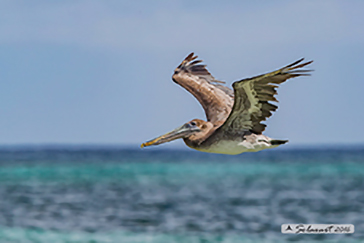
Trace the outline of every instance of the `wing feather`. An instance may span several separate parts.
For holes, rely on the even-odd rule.
[[[305,70],[299,69],[313,62],[311,61],[300,64],[304,59],[303,58],[278,70],[251,78],[241,80],[233,83],[234,93],[234,104],[232,110],[224,124],[219,129],[220,131],[227,132],[237,133],[246,131],[250,131],[257,134],[261,134],[265,129],[266,125],[261,123],[263,121],[270,117],[274,111],[278,108],[276,105],[269,103],[269,101],[277,102],[276,98],[273,96],[277,94],[276,89],[278,85],[284,82],[288,79],[300,76],[307,76],[311,70]]]
[[[224,123],[232,109],[234,93],[230,88],[222,85],[224,82],[215,79],[206,68],[206,65],[200,64],[203,60],[195,60],[198,56],[194,56],[194,52],[188,55],[176,69],[172,77],[173,81],[180,85],[192,94],[200,103],[205,111],[206,116],[208,121],[212,122],[215,126],[219,126]]]

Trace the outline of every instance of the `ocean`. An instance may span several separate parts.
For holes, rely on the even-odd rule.
[[[275,149],[253,153],[246,153],[236,156],[209,154],[189,150],[145,149],[111,146],[45,146],[2,146],[0,150],[0,243],[7,243],[77,243],[202,243],[215,242],[224,243],[257,242],[364,242],[364,146]],[[356,230],[354,234],[281,234],[281,224],[353,224]]]

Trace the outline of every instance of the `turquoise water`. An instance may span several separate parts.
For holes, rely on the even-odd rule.
[[[236,156],[215,155],[190,151],[166,150],[145,150],[120,148],[74,147],[62,147],[35,148],[8,147],[0,149],[0,242],[148,242],[152,243],[199,242],[364,242],[364,147],[346,149],[326,148],[264,151],[257,153],[248,153]],[[325,223],[354,224],[356,233],[344,235],[284,235],[279,232],[282,223]]]

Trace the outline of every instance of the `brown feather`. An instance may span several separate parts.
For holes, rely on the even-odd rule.
[[[277,94],[276,88],[278,84],[285,82],[288,79],[300,76],[307,76],[311,70],[306,70],[298,69],[313,63],[311,61],[300,64],[304,59],[303,58],[282,68],[272,72],[251,78],[241,80],[233,83],[234,93],[234,104],[231,112],[225,122],[216,132],[238,133],[244,131],[250,131],[257,134],[261,134],[264,130],[266,125],[261,123],[263,121],[272,115],[272,114],[278,107],[268,102],[273,101],[277,102],[276,98],[273,96]]]
[[[172,77],[173,81],[180,85],[193,95],[200,103],[205,111],[206,116],[208,121],[212,122],[216,126],[220,126],[224,123],[232,108],[233,104],[233,91],[227,87],[219,84],[224,82],[215,79],[206,68],[206,65],[199,64],[203,60],[194,60],[198,57],[193,55],[195,53],[190,53],[175,70],[174,74]]]

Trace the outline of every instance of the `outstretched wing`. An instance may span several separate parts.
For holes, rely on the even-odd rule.
[[[206,68],[206,65],[199,64],[203,60],[194,60],[198,57],[193,55],[195,54],[191,52],[185,59],[176,69],[172,77],[173,81],[180,85],[192,94],[200,103],[205,111],[206,116],[208,121],[212,122],[216,126],[222,125],[230,114],[233,104],[234,93],[231,89],[220,84],[225,82],[216,80],[209,72]]]
[[[269,101],[277,101],[274,95],[277,94],[276,87],[288,79],[300,76],[309,76],[308,72],[313,70],[305,70],[299,69],[313,62],[311,61],[300,64],[304,59],[303,58],[287,66],[275,71],[262,75],[247,79],[244,79],[233,83],[234,93],[234,104],[232,110],[224,124],[219,129],[220,131],[238,133],[244,131],[250,131],[257,134],[261,134],[265,129],[266,125],[261,123],[263,121],[270,117],[274,111],[278,108],[276,105],[270,103]]]

